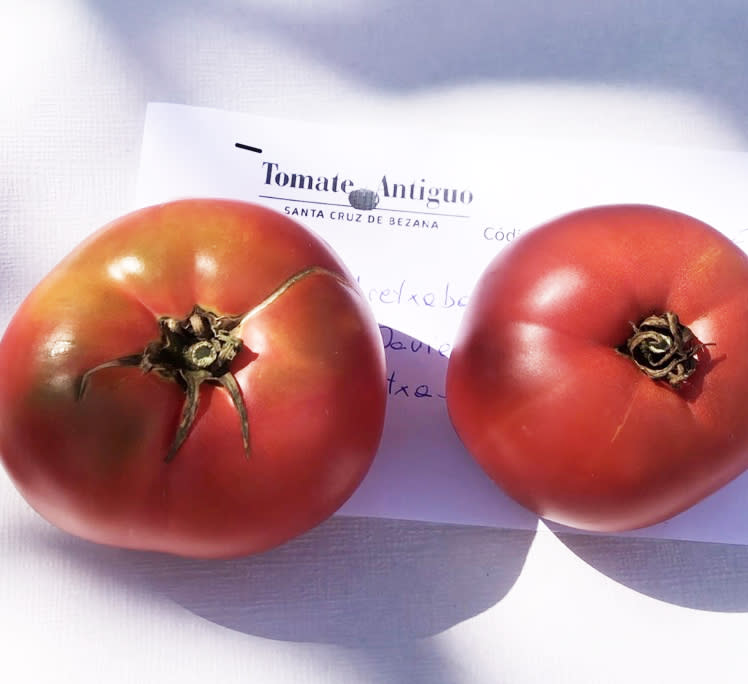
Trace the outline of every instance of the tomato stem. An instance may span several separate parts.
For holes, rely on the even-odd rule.
[[[294,285],[311,275],[327,275],[350,288],[349,283],[340,275],[319,266],[312,266],[292,275],[249,312],[237,316],[217,314],[198,305],[183,319],[165,316],[158,319],[160,338],[149,343],[142,353],[125,356],[98,365],[86,371],[79,380],[77,398],[82,400],[94,374],[104,369],[118,367],[138,367],[145,373],[155,371],[159,376],[177,383],[185,394],[180,420],[164,460],[171,461],[185,441],[194,423],[199,405],[201,385],[205,382],[219,385],[227,391],[239,416],[245,456],[249,459],[250,451],[249,420],[241,390],[230,367],[244,344],[238,332],[246,321],[274,302]]]
[[[665,381],[674,388],[679,388],[697,369],[698,353],[711,343],[700,343],[688,327],[680,323],[678,316],[670,311],[659,315],[651,315],[645,318],[638,324],[631,323],[633,334],[615,350],[631,359],[640,370],[652,379]]]

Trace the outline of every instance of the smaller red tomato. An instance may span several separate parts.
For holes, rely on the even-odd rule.
[[[65,530],[94,541],[124,547],[159,550],[187,556],[235,556],[267,549],[307,530],[336,511],[361,482],[377,450],[383,427],[386,396],[383,346],[374,316],[352,277],[329,246],[305,228],[276,212],[240,201],[183,200],[141,210],[113,222],[81,245],[40,283],[17,311],[0,344],[0,454],[9,474],[25,498],[45,518]]]
[[[531,231],[497,256],[480,278],[465,313],[448,366],[447,399],[451,419],[463,443],[490,476],[513,498],[546,519],[584,529],[606,531],[631,529],[654,524],[683,511],[741,474],[748,466],[748,353],[748,257],[722,234],[698,220],[676,212],[649,206],[611,206],[578,211]]]

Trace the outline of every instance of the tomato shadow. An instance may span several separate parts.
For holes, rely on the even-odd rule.
[[[154,590],[164,593],[187,609],[207,619],[240,632],[287,641],[323,642],[349,646],[382,646],[435,635],[490,608],[501,599],[519,576],[531,539],[531,533],[501,533],[479,528],[451,527],[391,520],[338,517],[303,537],[260,556],[224,562],[178,562],[167,582],[153,583]],[[162,580],[165,575],[156,572],[150,579]]]
[[[691,541],[591,535],[557,530],[554,534],[579,558],[611,579],[640,593],[665,602],[684,607],[713,612],[748,612],[748,546]]]
[[[434,635],[491,608],[503,598],[521,572],[534,532],[338,516],[296,539],[263,554],[228,560],[194,560],[158,553],[122,550],[89,543],[50,528],[41,538],[47,550],[107,579],[129,585],[133,592],[146,592],[171,600],[192,613],[221,626],[250,635],[286,641],[333,644],[351,647],[389,648]]]
[[[185,624],[193,631],[192,616],[246,635],[297,643],[342,646],[345,654],[336,657],[335,665],[356,673],[355,681],[386,681],[392,684],[455,684],[465,676],[452,653],[445,653],[438,641],[426,638],[492,607],[514,582],[532,538],[530,533],[339,517],[273,551],[244,559],[199,561],[154,553],[129,551],[95,544],[67,535],[29,514],[22,550],[29,568],[64,568],[65,576],[76,576],[90,586],[125,589],[129,606],[157,612],[162,608],[174,630],[184,629],[169,603],[183,607]],[[216,641],[222,634],[208,629],[205,636]],[[257,642],[248,641],[247,649],[257,648]],[[252,657],[249,650],[236,656]]]

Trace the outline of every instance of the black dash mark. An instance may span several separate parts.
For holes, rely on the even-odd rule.
[[[257,153],[262,153],[263,149],[241,143],[237,142],[236,141],[235,146],[235,147]]]

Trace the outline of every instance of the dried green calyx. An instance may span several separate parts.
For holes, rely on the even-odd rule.
[[[205,382],[219,385],[227,391],[239,416],[245,456],[250,456],[249,420],[241,390],[230,367],[244,345],[239,333],[244,322],[271,304],[295,284],[312,275],[328,276],[349,287],[347,282],[338,274],[318,266],[313,266],[293,274],[249,312],[239,315],[220,315],[196,304],[184,319],[166,316],[158,319],[160,338],[150,342],[141,353],[133,354],[102,363],[86,371],[80,378],[77,399],[82,400],[94,374],[106,368],[137,366],[145,373],[154,372],[165,379],[176,382],[186,394],[179,423],[164,460],[171,461],[186,439],[195,420],[200,398],[200,387]]]
[[[232,333],[243,320],[244,316],[221,316],[196,305],[187,317],[180,319],[165,316],[159,319],[160,338],[148,344],[142,353],[123,357],[99,365],[85,372],[80,380],[78,397],[82,399],[92,375],[102,369],[121,366],[137,366],[145,373],[154,371],[164,378],[175,381],[185,392],[186,397],[178,428],[164,460],[170,461],[184,442],[194,421],[199,403],[199,388],[204,381],[222,385],[228,392],[239,415],[245,453],[249,456],[249,428],[246,408],[236,379],[230,369],[230,365],[243,346],[242,339]]]
[[[623,345],[617,348],[618,352],[630,358],[638,368],[650,378],[667,382],[672,388],[677,388],[695,372],[698,364],[698,353],[705,348],[707,344],[699,342],[691,330],[680,322],[677,315],[671,312],[666,312],[660,315],[650,315],[638,324],[631,323],[633,332]]]

